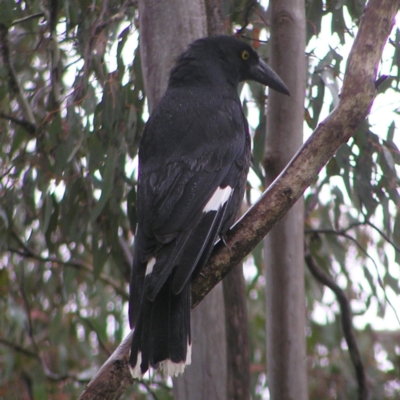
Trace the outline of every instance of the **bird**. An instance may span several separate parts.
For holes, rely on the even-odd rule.
[[[282,79],[264,62],[248,43],[235,36],[219,35],[199,39],[190,44],[187,50],[178,57],[170,73],[167,89],[146,123],[139,145],[139,157],[137,199],[137,223],[135,235],[129,299],[129,321],[133,334],[129,359],[129,368],[133,377],[139,379],[151,368],[161,370],[165,376],[178,376],[191,361],[191,332],[190,327],[191,283],[206,263],[216,242],[224,238],[234,221],[243,199],[251,157],[251,142],[248,125],[238,93],[239,82],[253,80],[289,96],[289,91]]]

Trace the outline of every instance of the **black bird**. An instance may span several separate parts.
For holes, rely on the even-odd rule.
[[[243,80],[254,80],[285,94],[289,94],[288,89],[276,73],[264,63],[250,46],[238,38],[227,36],[216,36],[197,40],[180,56],[171,72],[166,92],[146,124],[139,148],[139,177],[137,201],[138,224],[135,239],[134,258],[130,285],[129,314],[130,325],[134,330],[129,363],[133,377],[140,378],[150,367],[163,369],[166,375],[178,375],[190,363],[191,335],[190,331],[191,281],[206,263],[217,239],[224,236],[232,224],[243,199],[251,153],[248,124],[239,99],[237,85]]]

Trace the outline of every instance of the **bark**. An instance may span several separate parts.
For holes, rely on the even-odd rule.
[[[304,221],[303,199],[301,198],[268,235],[265,242],[266,278],[266,300],[267,370],[268,386],[272,400],[287,400],[291,399],[304,400],[308,399],[305,336],[304,258]],[[303,140],[304,100],[306,73],[305,44],[305,7],[304,0],[271,0],[269,9],[271,38],[269,42],[270,60],[271,67],[280,75],[290,90],[290,98],[270,90],[268,102],[266,149],[264,168],[266,172],[266,186],[272,183],[301,145]]]
[[[223,281],[223,290],[225,306],[226,339],[227,355],[227,399],[232,400],[243,400],[250,399],[251,393],[250,354],[247,302],[243,272],[243,266],[240,264],[233,268]]]
[[[189,0],[171,0],[167,3],[156,0],[139,0],[140,42],[144,82],[150,110],[152,110],[165,91],[170,71],[177,56],[186,49],[188,44],[194,40],[207,35],[207,25],[205,15],[205,6],[203,1]]]
[[[193,308],[197,305],[214,286],[257,245],[272,228],[287,212],[302,195],[305,190],[315,179],[322,168],[336,152],[339,147],[349,139],[368,114],[376,93],[375,83],[377,70],[384,46],[394,23],[394,18],[400,5],[400,0],[370,0],[366,8],[348,61],[339,105],[319,126],[282,172],[261,197],[238,222],[227,235],[227,247],[220,243],[216,245],[211,257],[201,275],[194,283],[192,288]],[[80,397],[81,400],[115,400],[133,383],[127,366],[131,333],[96,374]]]
[[[201,37],[207,36],[208,30],[206,11],[206,6],[203,1],[194,1],[174,0],[166,6],[163,2],[156,0],[139,1],[140,23],[140,41],[143,73],[150,109],[152,110],[164,92],[167,84],[169,74],[177,56],[186,49],[189,43]],[[222,399],[226,398],[227,377],[225,327],[224,322],[224,303],[222,286],[218,285],[204,303],[192,315],[192,336],[193,344],[192,365],[186,369],[185,374],[173,379],[173,391],[175,399],[195,400],[205,398]],[[219,24],[217,3],[207,10],[210,14],[210,23],[213,29],[218,29]]]

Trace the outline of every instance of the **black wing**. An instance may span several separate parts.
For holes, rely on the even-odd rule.
[[[153,300],[168,278],[173,274],[171,289],[174,294],[179,294],[190,278],[195,268],[199,269],[207,260],[218,236],[229,228],[240,205],[243,195],[249,163],[250,145],[247,123],[237,97],[212,97],[208,93],[203,96],[207,98],[206,107],[199,97],[199,109],[186,109],[185,102],[180,93],[173,93],[165,97],[147,125],[140,148],[140,170],[138,194],[138,224],[131,284],[130,315],[130,322],[133,327],[137,318],[144,289],[148,299]]]

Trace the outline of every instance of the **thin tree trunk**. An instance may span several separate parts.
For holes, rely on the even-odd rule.
[[[223,279],[223,289],[225,305],[226,336],[227,358],[227,399],[232,400],[245,400],[250,399],[251,391],[250,358],[248,319],[245,285],[242,263],[233,268],[231,272]]]
[[[201,37],[207,36],[207,27],[206,8],[203,1],[172,0],[168,5],[158,0],[139,0],[140,22],[140,41],[145,87],[151,111],[159,100],[166,88],[169,73],[177,56],[186,49],[189,43]],[[174,398],[178,400],[225,399],[226,395],[227,380],[226,363],[226,344],[224,318],[224,306],[222,285],[218,285],[207,298],[191,315],[192,323],[192,363],[185,371],[183,375],[173,379],[173,387]]]
[[[160,99],[166,88],[169,74],[177,56],[183,52],[192,41],[207,35],[207,25],[204,2],[193,0],[169,0],[168,4],[158,0],[139,0],[140,41],[143,73],[146,93],[151,111]]]
[[[301,198],[279,223],[274,228],[265,241],[266,272],[267,332],[267,366],[268,386],[272,400],[304,400],[308,398],[305,340],[305,317],[303,231],[303,202]],[[270,65],[283,78],[291,93],[290,97],[286,97],[270,90],[268,103],[266,153],[264,165],[267,175],[267,184],[270,184],[283,169],[302,144],[304,112],[305,78],[305,6],[303,0],[271,0],[269,9],[271,38],[270,43]]]

